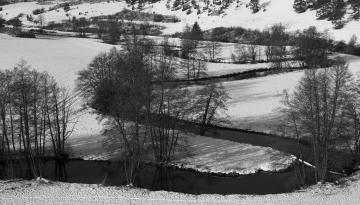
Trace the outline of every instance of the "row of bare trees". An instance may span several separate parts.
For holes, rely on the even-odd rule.
[[[30,68],[25,61],[21,61],[14,69],[0,72],[0,151],[0,160],[9,162],[19,160],[26,161],[26,167],[30,170],[31,176],[36,177],[42,175],[42,158],[49,156],[62,157],[65,153],[65,141],[72,134],[75,113],[72,107],[73,99],[66,89],[60,87],[51,76],[46,73],[41,73]]]
[[[184,139],[182,134],[184,129],[184,121],[195,120],[201,124],[202,129],[201,134],[205,133],[208,125],[214,123],[218,117],[218,110],[225,108],[226,94],[221,86],[216,84],[191,90],[183,85],[173,82],[178,77],[179,69],[183,68],[170,56],[165,55],[165,47],[149,47],[145,40],[136,36],[127,37],[126,44],[123,51],[113,49],[109,52],[98,55],[87,68],[79,73],[78,82],[78,87],[88,106],[94,109],[107,123],[104,133],[112,138],[121,142],[122,146],[124,167],[128,184],[132,184],[135,180],[137,171],[143,158],[150,155],[152,159],[161,164],[169,164],[181,147],[181,143]],[[201,91],[201,95],[196,94]]]

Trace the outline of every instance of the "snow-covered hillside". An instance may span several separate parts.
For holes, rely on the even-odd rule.
[[[206,10],[198,14],[195,9],[191,8],[192,12],[188,14],[188,10],[173,10],[172,7],[166,5],[173,5],[173,0],[161,0],[155,3],[144,5],[142,11],[147,12],[169,15],[175,15],[182,20],[177,23],[173,23],[151,22],[154,24],[165,25],[164,34],[172,34],[176,32],[182,31],[186,24],[192,24],[196,21],[198,21],[203,30],[218,27],[225,27],[240,26],[246,28],[259,29],[263,29],[277,23],[282,23],[288,26],[289,30],[303,29],[311,26],[315,26],[321,30],[327,29],[332,33],[336,40],[344,40],[348,41],[353,34],[357,35],[360,39],[360,22],[349,22],[343,29],[337,30],[333,29],[331,22],[324,20],[316,20],[316,16],[315,11],[310,11],[300,14],[296,13],[293,8],[293,0],[264,0],[260,2],[267,3],[266,8],[253,15],[251,10],[246,7],[247,0],[234,1],[228,8],[224,9],[224,13],[217,15],[210,15],[209,10]],[[119,12],[125,8],[129,9],[133,8],[122,1],[105,1],[97,3],[87,3],[71,6],[69,11],[65,12],[62,8],[46,12],[44,15],[47,22],[53,21],[58,22],[62,20],[67,20],[73,17],[84,17],[88,18],[103,15],[110,15]],[[34,2],[19,3],[3,6],[3,10],[0,13],[6,20],[14,17],[21,13],[26,14],[31,14],[34,9],[39,8],[45,8],[46,11],[52,6],[56,5],[56,1],[51,4],[43,5],[39,5]],[[25,16],[21,19],[26,23],[31,25],[32,23],[26,21]]]

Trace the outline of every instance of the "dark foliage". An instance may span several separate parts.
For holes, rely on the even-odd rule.
[[[2,6],[7,5],[11,3],[9,0],[0,0],[0,6]]]
[[[318,19],[323,19],[333,22],[334,28],[339,29],[343,28],[347,22],[356,20],[355,21],[360,19],[360,1],[358,0],[314,0],[310,1],[304,0],[295,0],[293,6],[295,11],[299,13],[305,12],[307,9],[315,10]]]
[[[14,26],[15,27],[21,27],[22,25],[22,23],[20,19],[16,17],[14,18],[13,18],[7,21],[7,24],[10,25]]]
[[[41,14],[45,12],[45,8],[40,8],[42,9],[39,8],[37,9],[36,9],[32,11],[33,15],[36,15]]]

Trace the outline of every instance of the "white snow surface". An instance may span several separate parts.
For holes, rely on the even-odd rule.
[[[62,38],[50,37],[47,39],[35,39],[17,38],[9,36],[5,34],[0,34],[0,69],[8,69],[12,68],[23,59],[27,61],[30,66],[34,69],[47,72],[55,78],[61,85],[73,90],[75,87],[75,81],[80,70],[85,69],[92,59],[101,52],[109,51],[113,46],[106,44],[100,43],[92,39],[70,38]],[[87,113],[80,117],[79,122],[75,128],[74,135],[88,135],[99,133],[101,128],[96,120],[94,115]]]
[[[295,158],[294,157],[268,147],[253,146],[248,144],[238,143],[232,141],[217,139],[195,135],[188,135],[186,140],[188,140],[190,156],[182,157],[173,162],[176,166],[193,169],[202,172],[215,173],[238,174],[242,175],[247,174],[254,173],[260,170],[265,171],[277,171],[288,168],[293,162]]]
[[[282,103],[284,91],[287,90],[291,94],[304,74],[304,71],[294,71],[296,72],[285,73],[245,80],[226,82],[223,83],[225,89],[230,95],[231,99],[228,103],[228,111],[226,112],[229,116],[233,127],[269,132],[274,132],[279,123],[279,110],[284,107]],[[337,55],[345,58],[348,63],[349,69],[355,76],[360,70],[360,57],[342,54]]]
[[[188,133],[182,133],[180,138],[181,144],[186,146],[186,151],[177,153],[172,165],[179,167],[192,169],[200,172],[226,174],[237,174],[242,175],[254,173],[258,171],[278,171],[288,168],[293,162],[295,158],[293,156],[268,147],[263,147],[229,141],[196,135]],[[85,138],[75,138],[69,139],[70,156],[74,158],[81,158],[87,160],[117,160],[121,158],[121,145],[116,141],[111,141],[111,145],[117,144],[114,146],[106,146],[107,137],[99,136],[92,136]],[[153,158],[152,153],[149,153],[149,158]]]
[[[348,205],[355,205],[360,203],[360,172],[356,172],[355,174],[347,178],[339,185],[328,183],[320,185],[314,185],[305,189],[290,193],[261,195],[204,195],[194,195],[162,191],[150,191],[143,189],[124,187],[106,187],[99,185],[95,185],[55,182],[48,182],[45,180],[37,180],[27,181],[23,180],[5,181],[0,181],[0,204],[32,204],[36,205],[49,204],[96,204],[153,205],[161,205],[170,204],[174,205],[193,204],[215,205],[217,204],[234,205],[242,204],[261,205],[265,204],[270,205],[301,205],[305,204],[312,205],[337,205],[341,204]]]
[[[203,30],[218,27],[227,27],[240,26],[245,28],[258,29],[264,29],[276,23],[283,23],[291,30],[303,29],[311,26],[315,26],[321,30],[327,30],[334,35],[335,39],[348,41],[353,34],[357,35],[360,39],[360,34],[359,29],[360,25],[360,21],[354,21],[347,24],[343,29],[337,30],[333,29],[331,22],[324,20],[316,20],[316,16],[315,11],[309,11],[299,14],[294,11],[292,4],[293,0],[263,0],[260,2],[270,2],[266,9],[254,14],[245,6],[248,0],[241,0],[236,3],[231,4],[224,14],[218,15],[208,15],[207,11],[198,15],[194,8],[192,13],[188,15],[181,9],[174,11],[166,7],[168,0],[162,0],[152,4],[146,4],[142,11],[147,12],[153,12],[168,15],[174,15],[181,19],[181,22],[173,23],[151,22],[152,24],[163,25],[167,28],[162,32],[165,34],[171,34],[182,31],[186,24],[192,24],[197,20]],[[130,9],[132,8],[123,1],[113,1],[105,2],[87,3],[71,6],[71,10],[66,13],[63,9],[53,10],[45,13],[44,15],[47,22],[53,21],[58,22],[74,17],[84,17],[88,18],[103,15],[110,15],[119,12],[125,8]],[[47,10],[52,6],[56,5],[56,1],[46,5],[40,5],[35,2],[27,2],[5,5],[0,13],[6,20],[14,17],[21,13],[27,14],[31,14],[34,9],[39,8],[44,8]],[[32,23],[26,21],[26,16],[22,19],[26,25],[32,25]],[[169,0],[170,6],[174,0]]]

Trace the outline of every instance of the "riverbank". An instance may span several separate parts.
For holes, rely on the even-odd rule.
[[[356,172],[351,177],[345,178],[337,184],[329,183],[322,185],[315,185],[292,193],[264,195],[228,195],[224,196],[220,195],[193,195],[162,191],[150,191],[143,189],[124,187],[106,187],[99,185],[93,185],[70,183],[55,182],[40,180],[25,181],[21,180],[17,181],[0,181],[0,203],[3,204],[125,204],[147,204],[151,205],[166,204],[170,204],[174,205],[179,204],[250,204],[254,205],[259,204],[300,204],[331,204],[329,205],[347,204],[351,205],[360,203],[360,172]]]

